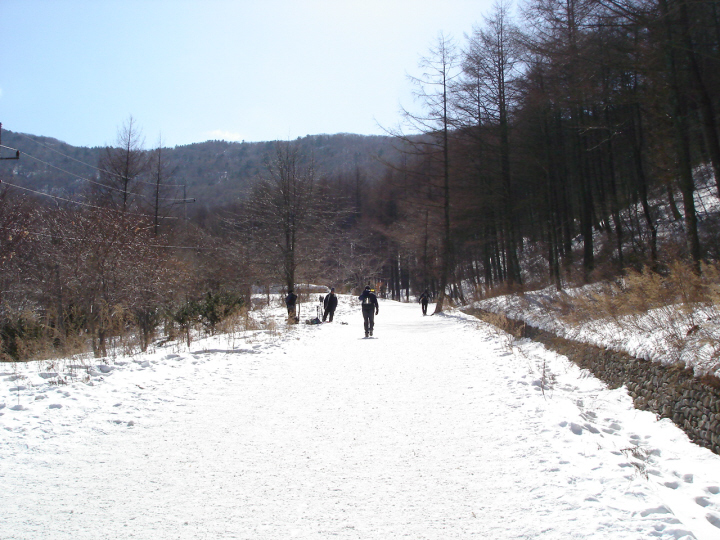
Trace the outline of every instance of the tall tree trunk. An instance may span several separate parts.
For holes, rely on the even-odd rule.
[[[716,188],[720,196],[720,139],[718,135],[716,114],[714,105],[706,84],[703,78],[702,71],[697,58],[696,46],[692,37],[688,9],[688,4],[686,0],[679,0],[679,21],[684,51],[687,59],[687,65],[692,84],[699,108],[700,118],[707,148],[716,181]]]
[[[635,103],[632,107],[634,113],[631,125],[633,131],[631,139],[632,140],[633,158],[638,187],[638,191],[646,224],[651,233],[650,245],[652,266],[655,266],[658,258],[657,247],[657,229],[648,199],[647,180],[643,163],[643,156],[644,136],[642,124],[642,117],[639,103]]]
[[[443,75],[443,88],[442,92],[443,112],[442,137],[443,165],[443,228],[442,265],[440,279],[440,289],[434,313],[439,313],[443,311],[443,304],[449,279],[451,269],[453,252],[450,223],[450,173],[449,150],[449,118],[448,87],[447,74],[444,70]]]
[[[694,200],[694,181],[693,181],[689,138],[687,104],[683,98],[679,74],[677,66],[679,47],[673,31],[673,21],[669,13],[667,0],[660,0],[660,5],[664,21],[666,34],[665,55],[669,78],[669,91],[670,106],[674,131],[674,137],[678,168],[678,173],[680,188],[683,198],[685,230],[689,254],[697,271],[699,272],[701,253]]]

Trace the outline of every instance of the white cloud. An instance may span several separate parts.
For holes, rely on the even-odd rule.
[[[209,140],[223,140],[233,142],[239,142],[245,139],[244,138],[243,135],[236,133],[223,130],[215,130],[205,133]]]

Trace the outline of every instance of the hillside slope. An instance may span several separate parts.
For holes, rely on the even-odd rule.
[[[264,170],[264,163],[273,153],[275,142],[245,142],[207,141],[200,143],[163,149],[163,157],[171,174],[169,183],[185,187],[185,196],[197,199],[199,205],[209,209],[242,198],[248,187]],[[21,159],[0,161],[0,178],[41,192],[72,197],[81,195],[90,185],[85,179],[98,179],[97,164],[104,150],[100,147],[90,148],[72,146],[52,138],[18,133],[2,130],[2,145],[21,150]],[[303,155],[314,161],[320,175],[353,175],[359,169],[365,177],[372,179],[381,173],[384,167],[380,160],[394,160],[396,155],[391,137],[345,134],[307,136],[296,141]]]

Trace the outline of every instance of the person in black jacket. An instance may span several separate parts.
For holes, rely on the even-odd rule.
[[[422,308],[422,311],[423,315],[427,315],[427,310],[429,299],[429,293],[427,289],[425,289],[425,291],[420,295],[419,300],[421,304]]]
[[[379,306],[377,298],[369,286],[366,286],[364,292],[358,297],[362,305],[362,312],[364,321],[365,337],[372,336],[374,327],[374,315],[377,315],[379,311]]]
[[[297,296],[292,289],[290,290],[288,295],[286,296],[285,301],[287,307],[288,313],[288,318],[290,322],[297,322],[296,306]]]
[[[329,322],[333,322],[333,316],[338,304],[338,299],[335,293],[335,289],[331,287],[330,293],[325,296],[323,302],[324,309],[322,321],[325,322],[329,315]]]

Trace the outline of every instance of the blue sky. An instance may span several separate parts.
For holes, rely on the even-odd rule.
[[[420,74],[417,65],[441,31],[460,42],[493,6],[490,0],[12,0],[0,0],[0,119],[4,129],[58,138],[73,145],[96,146],[114,143],[118,129],[131,114],[143,131],[148,148],[156,145],[160,135],[166,147],[214,139],[258,141],[291,139],[308,134],[339,133],[379,134],[400,122],[400,105],[412,107],[411,87],[406,74]]]

